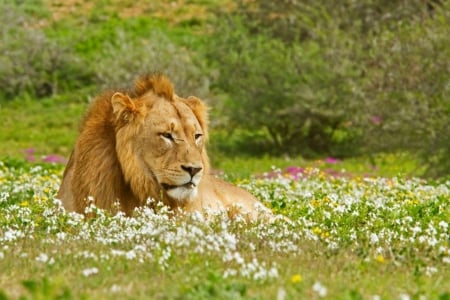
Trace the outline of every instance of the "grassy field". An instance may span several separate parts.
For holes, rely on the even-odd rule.
[[[146,208],[136,211],[134,218],[108,215],[98,209],[96,219],[84,220],[82,216],[65,212],[55,198],[62,170],[60,165],[33,165],[9,162],[0,164],[0,275],[0,299],[18,298],[35,299],[320,299],[448,299],[450,288],[450,258],[448,221],[450,217],[450,183],[428,183],[424,180],[395,178],[332,177],[314,168],[291,168],[285,171],[273,171],[261,177],[237,182],[253,193],[275,212],[288,216],[292,222],[246,224],[240,220],[230,221],[218,215],[207,222],[201,214],[172,218],[162,206],[156,213]]]
[[[341,160],[330,157],[310,161],[299,157],[241,156],[221,129],[212,129],[210,155],[214,168],[225,178],[249,190],[276,213],[289,217],[291,222],[245,224],[242,220],[230,221],[220,215],[207,220],[201,214],[173,218],[163,206],[155,212],[145,208],[137,210],[134,217],[112,216],[98,210],[96,218],[84,220],[83,216],[65,212],[55,198],[66,159],[71,152],[82,114],[99,87],[89,87],[36,100],[25,94],[13,100],[0,103],[0,299],[317,299],[450,299],[450,242],[448,223],[450,219],[450,180],[430,181],[414,178],[423,174],[423,168],[414,157],[406,153],[390,154]],[[142,37],[149,28],[159,28],[180,46],[201,47],[201,32],[208,29],[205,19],[214,18],[213,9],[233,9],[229,1],[93,1],[77,0],[65,1],[26,1],[26,9],[43,21],[34,26],[43,26],[51,36],[75,39],[74,50],[92,60],[103,44],[97,41],[112,39],[117,28],[124,28]],[[221,113],[212,106],[212,115]]]

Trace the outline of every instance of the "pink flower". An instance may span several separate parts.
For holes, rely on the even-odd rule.
[[[43,158],[43,161],[49,163],[65,163],[68,161],[63,157],[58,155],[52,154],[50,154]]]
[[[35,160],[34,154],[35,150],[34,148],[29,148],[24,150],[25,158],[28,162],[34,162]]]
[[[301,167],[292,166],[285,168],[285,173],[289,174],[295,180],[299,178],[299,175],[304,174],[305,169]]]
[[[33,155],[35,151],[35,149],[33,148],[27,148],[29,149],[25,149],[24,152],[29,155]]]
[[[372,123],[372,124],[376,125],[380,125],[382,122],[382,118],[379,116],[372,116],[370,119],[370,120]]]
[[[326,163],[331,164],[336,164],[340,162],[340,160],[336,158],[331,157],[327,157],[325,160]]]

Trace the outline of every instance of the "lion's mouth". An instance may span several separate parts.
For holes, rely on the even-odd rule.
[[[182,187],[182,188],[186,188],[190,189],[196,187],[196,183],[195,185],[193,182],[189,182],[181,185],[172,185],[164,183],[161,184],[161,185],[166,191]]]

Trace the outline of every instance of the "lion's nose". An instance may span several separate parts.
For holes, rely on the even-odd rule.
[[[194,176],[202,170],[202,167],[198,167],[188,166],[182,165],[181,168],[185,171],[189,173],[192,177]]]

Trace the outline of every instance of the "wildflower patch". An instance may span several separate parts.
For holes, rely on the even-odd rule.
[[[243,220],[230,221],[226,216],[220,215],[207,219],[199,213],[174,217],[164,206],[155,210],[145,207],[136,210],[132,219],[121,214],[111,215],[94,207],[95,217],[86,220],[82,215],[65,212],[56,196],[62,168],[52,165],[22,165],[16,166],[0,163],[0,295],[15,298],[32,293],[41,297],[53,297],[65,295],[70,298],[140,298],[157,297],[195,299],[246,299],[250,298],[281,299],[321,297],[340,298],[360,296],[364,298],[445,297],[450,292],[450,252],[449,248],[450,182],[431,183],[420,179],[329,177],[315,169],[289,176],[282,173],[239,183],[274,211],[288,217],[291,221],[281,219],[274,223],[257,222],[249,225]]]

